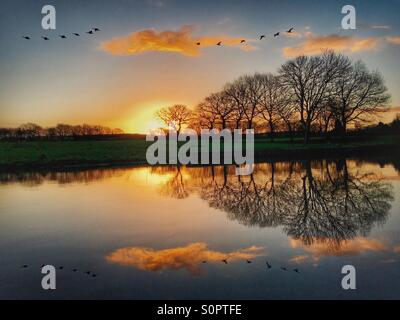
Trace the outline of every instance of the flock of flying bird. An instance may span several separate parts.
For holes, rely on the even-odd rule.
[[[100,29],[96,27],[97,28],[93,28],[86,32],[88,34],[92,35],[96,32],[102,31]],[[66,39],[68,35],[62,34],[58,36],[62,39]],[[41,36],[42,39],[46,41],[50,40],[50,38],[46,36]],[[30,36],[24,36],[21,38],[27,39],[25,40],[30,40],[33,38]],[[71,33],[76,37],[78,37],[82,35],[79,33]]]
[[[93,273],[90,271],[85,271],[84,273],[89,276],[92,276],[93,278],[97,277],[97,274]],[[268,269],[271,269],[272,267],[272,266],[267,260],[266,264]],[[224,259],[220,261],[224,263],[224,264],[228,264],[228,259]],[[28,267],[28,265],[22,265],[21,268],[23,269],[27,269]],[[288,271],[289,270],[285,267],[281,267],[280,269],[284,271]],[[297,269],[293,269],[294,272],[299,273],[300,273],[299,269],[295,268]],[[248,264],[250,264],[253,262],[250,260],[246,260],[247,265]],[[63,270],[64,268],[64,266],[59,266],[58,268],[59,270]],[[75,273],[79,270],[75,268],[71,271]],[[208,262],[205,260],[201,263],[205,264]],[[46,265],[42,265],[41,268],[42,268]]]
[[[272,266],[267,260],[266,264],[268,269],[271,269],[272,267]],[[224,264],[228,264],[228,259],[224,259],[220,261],[224,263]],[[285,267],[281,267],[280,269],[284,271],[288,271],[289,270]],[[300,273],[299,269],[295,268],[297,269],[293,269],[294,272],[299,273]],[[248,264],[250,264],[253,262],[250,260],[246,260],[247,265]],[[204,264],[205,264],[208,262],[206,261],[201,262]]]
[[[84,274],[85,274],[92,277],[92,278],[96,278],[97,276],[97,274],[92,272],[93,271],[85,271]],[[21,266],[22,269],[28,269],[29,267],[30,266],[26,265],[26,264]],[[64,270],[64,266],[60,266],[59,265],[58,270]],[[77,271],[78,273],[78,269],[74,268],[73,270],[72,268],[72,272],[76,273]],[[44,263],[41,267],[42,268],[46,266]]]
[[[100,31],[100,29],[98,28],[93,28],[88,31],[85,33],[92,35],[96,32]],[[293,27],[286,31],[286,33],[290,34],[293,33],[294,29]],[[58,36],[62,39],[66,39],[68,35],[62,34]],[[46,36],[42,36],[41,38],[46,41],[50,40],[50,38]],[[267,36],[264,34],[259,37],[259,40],[263,40]],[[274,38],[280,36],[281,32],[278,32],[274,34]],[[31,40],[31,36],[23,36],[23,38],[27,40]],[[75,36],[78,37],[82,34],[78,33],[73,33],[71,34]],[[240,42],[241,44],[245,44],[247,40],[243,39]],[[222,41],[220,41],[215,45],[220,46],[223,44]],[[197,45],[200,46],[201,44],[201,42],[197,42]]]
[[[293,27],[291,28],[290,29],[286,31],[286,33],[291,34],[293,33],[294,29]],[[259,40],[263,40],[267,36],[264,34],[259,37]],[[279,36],[280,36],[281,32],[278,32],[273,35],[274,37],[275,38]],[[246,42],[245,38],[244,40],[243,38],[240,42],[241,44],[245,44]],[[222,41],[220,41],[215,45],[220,46],[223,44]],[[197,45],[200,46],[201,44],[201,42],[197,42]]]

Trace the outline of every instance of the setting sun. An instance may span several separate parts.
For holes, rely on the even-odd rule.
[[[135,108],[133,113],[129,120],[124,126],[127,132],[133,132],[137,133],[146,134],[152,130],[155,130],[165,126],[165,124],[154,115],[160,109],[173,103],[169,102],[150,102],[152,103],[145,104]]]

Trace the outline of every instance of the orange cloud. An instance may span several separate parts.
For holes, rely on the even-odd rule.
[[[379,38],[372,37],[368,38],[357,38],[349,36],[334,35],[329,35],[325,36],[315,35],[310,32],[306,33],[306,40],[296,46],[292,47],[284,47],[283,52],[286,57],[295,57],[301,55],[313,55],[321,53],[322,50],[327,49],[332,49],[339,52],[350,52],[350,53],[373,50],[377,48],[379,44]]]
[[[388,37],[386,38],[387,42],[391,44],[400,45],[400,36],[391,36],[393,37]]]
[[[193,57],[200,55],[200,49],[207,47],[214,46],[221,41],[223,46],[235,47],[245,51],[250,51],[256,48],[248,43],[244,44],[240,43],[243,38],[226,36],[210,36],[196,37],[192,35],[193,31],[193,26],[183,26],[179,31],[165,31],[159,32],[149,29],[132,33],[126,36],[118,37],[102,43],[100,48],[109,53],[115,55],[133,55],[148,52],[174,52]],[[251,39],[246,42],[253,42]],[[199,41],[201,45],[196,45]]]
[[[308,255],[297,255],[299,256],[295,256],[289,261],[297,264],[299,264],[304,262],[309,258]]]
[[[118,249],[106,257],[109,262],[127,266],[133,266],[143,270],[158,272],[167,269],[175,270],[184,269],[195,275],[200,273],[200,266],[204,260],[208,263],[220,263],[224,259],[231,261],[242,259],[250,259],[261,255],[262,248],[255,246],[232,252],[222,252],[209,250],[206,243],[193,243],[184,247],[180,247],[161,250],[155,250],[150,248],[136,247],[130,247]]]
[[[341,241],[338,245],[334,246],[328,241],[324,241],[324,239],[317,239],[310,245],[305,245],[301,240],[291,239],[290,244],[292,248],[301,248],[305,251],[311,254],[314,260],[318,261],[321,257],[328,256],[349,256],[358,255],[364,252],[369,251],[376,251],[385,250],[385,245],[381,241],[377,240],[359,237],[354,239],[345,241]]]

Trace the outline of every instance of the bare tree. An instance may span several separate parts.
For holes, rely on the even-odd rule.
[[[156,113],[156,116],[164,122],[168,126],[174,126],[177,133],[179,135],[181,131],[183,126],[189,124],[192,117],[192,113],[187,106],[183,105],[175,105],[163,108]]]
[[[247,128],[249,129],[253,128],[253,124],[254,120],[260,113],[260,107],[261,97],[263,96],[262,75],[260,74],[256,74],[252,76],[246,76],[242,77],[242,81],[244,82],[245,86],[247,99],[247,103],[244,110],[244,116],[247,121]]]
[[[243,77],[241,77],[233,82],[226,85],[223,92],[226,97],[230,99],[233,106],[233,113],[232,117],[235,124],[235,129],[241,129],[243,120],[245,119],[245,114],[248,102],[248,99],[246,87],[247,87]]]
[[[384,111],[389,100],[390,96],[387,91],[383,78],[379,72],[369,72],[364,63],[359,61],[342,70],[339,77],[337,77],[334,86],[334,103],[330,106],[338,125],[342,135],[345,136],[348,125],[357,121],[365,122],[369,120],[380,111]]]
[[[195,130],[199,133],[200,133],[201,129],[207,129],[212,130],[210,129],[216,128],[215,127],[217,123],[218,117],[214,110],[207,104],[204,102],[200,102],[196,107],[192,117],[189,124],[189,127]]]
[[[221,129],[226,129],[230,121],[234,119],[235,103],[223,92],[212,94],[204,99],[204,103],[205,107],[210,110],[212,114],[216,116],[221,125]]]
[[[280,120],[287,120],[282,117],[283,113],[288,117],[287,111],[289,111],[289,100],[284,88],[281,83],[280,77],[276,76],[272,74],[265,74],[258,77],[261,82],[261,87],[262,93],[260,101],[260,111],[262,116],[267,122],[270,134],[271,140],[272,142],[274,137],[274,132]],[[289,123],[288,130],[289,128],[291,132],[291,127]],[[284,123],[288,124],[287,122]]]
[[[296,125],[298,121],[296,114],[296,111],[293,104],[290,102],[290,98],[288,96],[287,99],[288,103],[281,106],[277,111],[278,114],[281,120],[285,125],[287,130],[288,131],[291,142],[293,142],[294,136],[294,132],[296,129]]]
[[[43,128],[40,126],[36,124],[32,123],[27,123],[18,127],[17,131],[17,135],[21,137],[26,139],[30,139],[39,137],[43,135]]]
[[[287,62],[281,67],[280,72],[283,82],[288,89],[291,90],[295,98],[295,107],[299,115],[304,132],[304,142],[308,143],[312,124],[319,116],[324,107],[324,105],[332,90],[332,83],[337,79],[341,72],[347,68],[351,61],[342,55],[336,54],[331,51],[326,51],[318,56],[311,57],[305,56],[300,56]]]

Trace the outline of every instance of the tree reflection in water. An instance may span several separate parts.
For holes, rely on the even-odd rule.
[[[393,200],[392,185],[381,178],[378,173],[365,171],[354,162],[345,160],[325,161],[306,161],[299,163],[273,163],[257,165],[254,174],[246,177],[235,176],[234,167],[213,167],[191,168],[172,167],[154,168],[154,173],[163,174],[170,173],[171,177],[168,182],[160,187],[162,194],[181,199],[186,197],[195,191],[213,208],[225,211],[229,218],[247,226],[272,227],[281,226],[287,235],[308,245],[315,241],[326,242],[333,247],[340,246],[341,241],[367,235],[373,226],[385,222]]]
[[[204,167],[178,167],[174,166],[80,170],[64,172],[12,173],[0,173],[0,184],[19,183],[32,187],[40,186],[46,181],[54,181],[60,184],[79,183],[85,184],[114,177],[121,177],[137,170],[162,176],[167,183],[157,182],[159,191],[163,195],[182,200],[192,194],[197,194],[213,208],[226,212],[229,218],[247,226],[270,227],[282,227],[285,233],[293,239],[309,246],[315,241],[325,242],[333,248],[340,246],[342,241],[353,239],[358,236],[366,236],[374,225],[382,224],[386,221],[393,199],[392,185],[383,179],[381,174],[382,170],[376,166],[352,160],[339,160],[333,161],[321,160],[315,161],[271,163],[258,164],[251,176],[236,176],[234,166]],[[131,183],[137,183],[138,175]],[[398,164],[394,163],[394,168],[398,168]]]

